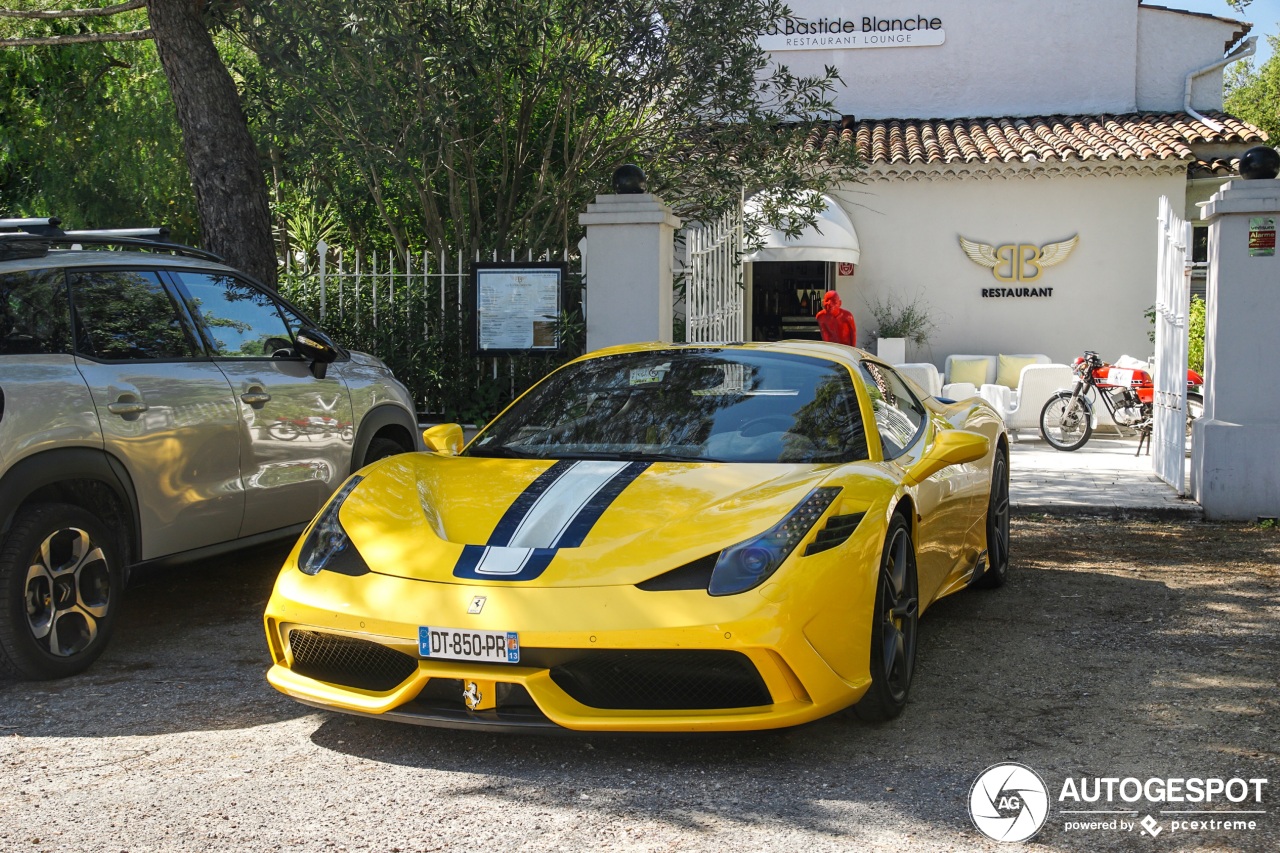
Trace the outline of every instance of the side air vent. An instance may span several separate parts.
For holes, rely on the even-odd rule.
[[[717,552],[636,584],[636,588],[646,591],[702,590],[707,590],[720,553]]]
[[[843,515],[836,515],[831,517],[823,529],[819,531],[814,541],[805,548],[804,556],[809,556],[836,547],[846,541],[852,534],[866,513],[854,513]]]

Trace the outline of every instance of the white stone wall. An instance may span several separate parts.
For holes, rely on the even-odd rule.
[[[1157,9],[1143,9],[1139,16],[1137,66],[1137,109],[1146,111],[1180,111],[1184,108],[1186,75],[1190,72],[1201,69],[1222,59],[1225,45],[1239,28],[1222,21]],[[1221,110],[1223,106],[1223,69],[1219,68],[1193,79],[1191,107],[1197,110]],[[1231,12],[1223,3],[1224,14]]]
[[[859,32],[839,35],[865,39],[862,19],[940,21],[944,41],[938,45],[774,50],[774,60],[801,74],[818,74],[826,64],[839,68],[845,84],[836,97],[839,112],[865,118],[933,118],[1178,110],[1182,109],[1185,74],[1220,57],[1234,26],[1211,18],[1147,9],[1123,0],[1073,0],[1069,3],[1051,3],[1041,0],[789,0],[796,19],[853,21]],[[1200,79],[1193,93],[1197,110],[1221,108],[1221,72]],[[905,33],[916,42],[936,40],[937,32]],[[818,43],[832,38],[816,34]]]
[[[1168,195],[1177,209],[1182,205],[1186,182],[1178,169],[1162,173],[1001,179],[988,177],[931,181],[883,181],[850,186],[836,194],[854,222],[864,250],[854,277],[839,277],[836,288],[858,322],[860,346],[866,344],[875,326],[867,305],[891,295],[905,302],[918,295],[929,304],[939,329],[923,352],[909,345],[907,361],[931,361],[941,368],[947,354],[1045,353],[1058,362],[1068,363],[1084,349],[1094,349],[1110,361],[1124,353],[1143,359],[1152,353],[1144,311],[1155,302],[1156,214],[1159,195]],[[992,245],[1011,243],[1044,244],[1077,235],[1080,242],[1062,264],[1044,269],[1036,282],[997,282],[990,269],[976,264],[959,247],[958,236]],[[995,287],[1053,287],[1052,297],[983,298],[982,289]]]

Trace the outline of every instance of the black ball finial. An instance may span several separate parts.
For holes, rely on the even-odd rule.
[[[1239,173],[1245,180],[1263,180],[1276,178],[1280,171],[1280,153],[1276,149],[1265,146],[1256,146],[1246,151],[1242,156],[1239,163]]]
[[[645,192],[645,184],[647,179],[642,169],[635,164],[626,164],[616,169],[612,176],[612,186],[616,194],[641,194]]]

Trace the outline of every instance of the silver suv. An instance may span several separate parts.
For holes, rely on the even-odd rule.
[[[129,575],[140,566],[177,562],[297,534],[350,472],[384,456],[421,448],[411,396],[379,359],[339,348],[298,310],[273,292],[202,251],[169,243],[161,231],[63,232],[57,219],[0,220],[0,675],[39,679],[67,676],[88,667],[107,644]]]

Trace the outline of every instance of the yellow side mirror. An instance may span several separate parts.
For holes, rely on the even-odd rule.
[[[948,466],[972,462],[982,458],[990,451],[990,440],[983,434],[966,430],[948,429],[935,432],[934,441],[919,461],[907,471],[904,479],[907,485],[916,485]]]
[[[444,455],[454,456],[461,452],[464,444],[464,437],[462,427],[455,423],[448,423],[434,426],[424,430],[423,437],[424,443],[428,451]]]

